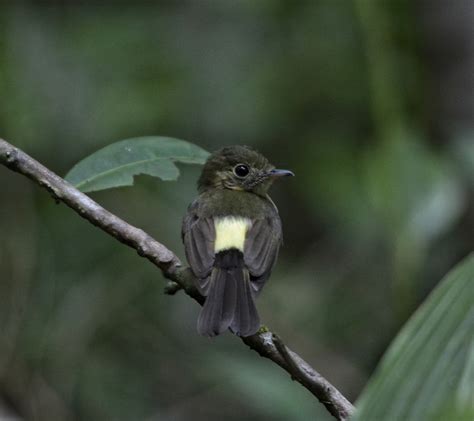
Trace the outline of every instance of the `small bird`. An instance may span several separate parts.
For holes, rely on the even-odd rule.
[[[260,327],[260,320],[255,304],[255,299],[268,279],[277,258],[279,248],[282,242],[282,227],[277,208],[269,196],[268,191],[274,180],[281,177],[294,175],[291,171],[276,169],[264,156],[247,146],[229,146],[221,149],[210,155],[205,164],[198,182],[199,196],[190,205],[183,221],[182,234],[187,260],[197,280],[197,288],[206,299],[197,322],[197,329],[200,334],[209,337],[218,335],[229,329],[236,335],[244,337],[255,334]]]

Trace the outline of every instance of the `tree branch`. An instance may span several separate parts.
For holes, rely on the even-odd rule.
[[[0,139],[0,163],[12,170],[24,175],[49,191],[55,200],[64,203],[84,218],[119,241],[136,250],[140,256],[146,258],[161,270],[164,276],[171,281],[167,287],[167,293],[174,293],[180,288],[202,305],[204,300],[194,286],[194,278],[190,269],[183,267],[181,262],[175,254],[142,230],[127,223],[102,207],[90,198],[19,149]],[[288,372],[293,379],[297,381],[313,394],[337,420],[348,420],[354,409],[351,403],[331,384],[298,355],[292,351],[276,336],[263,326],[258,333],[249,337],[241,338],[244,343],[263,357],[268,358]]]

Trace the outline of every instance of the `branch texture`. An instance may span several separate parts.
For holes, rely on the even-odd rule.
[[[127,223],[102,207],[90,198],[19,149],[0,139],[0,163],[12,170],[24,175],[49,191],[55,200],[64,203],[84,218],[119,241],[136,250],[139,255],[147,259],[160,269],[165,277],[171,281],[167,286],[167,292],[172,294],[181,288],[190,296],[202,305],[205,299],[195,289],[193,275],[189,268],[184,267],[175,254],[142,230]],[[292,379],[297,381],[313,394],[337,420],[348,420],[355,409],[350,402],[330,383],[298,355],[287,347],[280,338],[263,326],[258,333],[249,337],[241,338],[244,343],[263,357],[268,358],[289,373]]]

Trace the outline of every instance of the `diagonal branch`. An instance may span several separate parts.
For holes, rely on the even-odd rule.
[[[164,276],[175,283],[199,303],[203,303],[204,299],[194,287],[194,278],[189,268],[185,268],[175,254],[142,230],[127,223],[102,207],[90,198],[19,149],[0,139],[0,163],[12,170],[24,175],[49,191],[55,200],[64,203],[84,218],[119,241],[136,250],[140,256],[145,257],[161,270]],[[275,335],[263,326],[258,333],[250,337],[242,338],[243,342],[262,356],[271,360],[289,373],[292,378],[300,383],[320,401],[337,420],[348,420],[355,409],[350,402],[331,384],[298,355],[292,351]],[[176,292],[176,285],[172,284],[168,287],[171,292]]]

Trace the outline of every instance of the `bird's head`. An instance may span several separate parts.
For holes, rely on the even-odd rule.
[[[276,169],[264,156],[247,146],[229,146],[218,150],[210,155],[205,164],[198,182],[198,190],[201,192],[214,188],[223,189],[228,189],[240,191],[249,191],[264,196],[275,179],[284,176],[291,176],[295,175],[291,171],[287,170]]]

